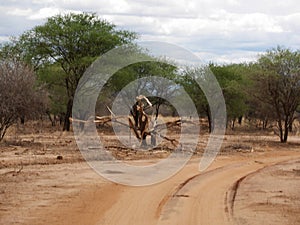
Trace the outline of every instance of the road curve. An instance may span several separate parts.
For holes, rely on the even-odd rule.
[[[51,209],[45,210],[43,224],[47,224],[45,221],[48,215],[55,219],[49,220],[49,224],[69,224],[128,225],[136,224],[139,225],[163,225],[168,224],[177,225],[197,225],[234,224],[232,214],[235,195],[235,191],[238,187],[239,181],[248,175],[263,168],[300,156],[299,152],[279,151],[275,154],[271,152],[259,153],[249,153],[245,155],[238,154],[218,156],[211,166],[207,171],[200,173],[198,169],[199,158],[194,158],[178,173],[169,179],[156,185],[141,187],[132,187],[120,185],[108,182],[98,186],[93,186],[83,185],[84,191],[77,193],[77,197],[73,199],[69,197],[65,200],[65,204],[58,208],[56,206]],[[38,216],[42,217],[44,213],[40,212]],[[34,222],[30,224],[40,224]]]
[[[250,174],[263,168],[292,158],[295,156],[286,155],[271,157],[267,155],[262,155],[249,160],[234,157],[217,160],[212,167],[207,171],[200,174],[197,170],[199,162],[195,160],[191,162],[179,173],[170,179],[162,183],[146,187],[133,188],[131,187],[124,187],[124,191],[121,195],[117,203],[108,210],[99,221],[99,224],[115,225],[116,224],[147,224],[176,224],[180,225],[184,224],[189,225],[202,224],[206,225],[225,224],[234,224],[232,214],[234,198],[234,191],[237,187],[238,181]]]

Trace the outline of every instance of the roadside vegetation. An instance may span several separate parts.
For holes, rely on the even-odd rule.
[[[126,44],[136,46],[137,51],[142,51],[135,42],[138,37],[138,33],[120,29],[110,22],[101,19],[95,14],[84,13],[60,15],[49,18],[43,25],[37,26],[18,37],[12,37],[10,42],[2,44],[0,48],[0,142],[4,137],[7,129],[13,124],[30,120],[37,120],[43,117],[49,118],[53,126],[60,122],[60,129],[69,131],[71,127],[70,120],[75,92],[80,79],[88,67],[99,57],[111,49]],[[207,66],[216,77],[223,92],[227,109],[227,128],[232,130],[236,129],[237,124],[246,123],[253,129],[272,129],[282,143],[287,142],[289,134],[295,129],[300,129],[295,124],[299,121],[300,109],[300,51],[280,46],[276,46],[259,56],[255,62],[248,63],[219,65],[212,63]],[[117,95],[127,84],[139,78],[155,76],[159,75],[172,81],[177,85],[182,85],[194,102],[200,117],[208,120],[208,131],[212,131],[213,125],[208,103],[202,91],[191,75],[195,73],[196,68],[187,68],[183,71],[163,60],[157,58],[156,62],[146,62],[133,64],[119,71],[108,81],[100,94],[95,110],[100,116],[109,113],[105,106],[111,105]],[[167,111],[171,116],[176,114],[170,104],[163,99],[149,96],[150,101],[156,106],[156,113]],[[164,91],[170,91],[165,95],[170,95],[177,89],[174,87]]]

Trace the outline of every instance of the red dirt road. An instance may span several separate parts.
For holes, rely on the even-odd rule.
[[[105,180],[98,175],[84,163],[77,163],[46,166],[25,166],[20,174],[2,173],[2,180],[6,183],[5,187],[1,186],[0,224],[103,224],[107,225],[158,224],[183,224],[187,225],[202,224],[206,225],[225,224],[260,224],[261,217],[249,217],[255,210],[256,205],[249,201],[263,201],[263,195],[258,195],[251,199],[251,189],[255,183],[256,191],[264,188],[264,181],[269,177],[263,172],[268,168],[274,171],[274,164],[278,171],[281,165],[289,164],[293,171],[298,171],[297,165],[293,167],[296,159],[300,159],[300,151],[270,151],[243,154],[219,155],[207,171],[200,173],[198,169],[199,158],[195,157],[177,174],[164,182],[154,185],[143,187],[132,187],[115,184]],[[289,213],[291,209],[295,210],[300,209],[299,202],[299,192],[296,201],[290,201],[279,213],[290,216],[297,216]],[[300,185],[300,179],[294,179],[295,183],[291,186],[287,183],[281,187],[280,193],[288,198],[290,193],[295,194],[296,185]],[[268,218],[270,205],[260,203],[260,210],[265,213],[263,218]],[[280,218],[271,224],[287,224],[286,220]],[[276,179],[268,180],[268,184],[276,188]]]

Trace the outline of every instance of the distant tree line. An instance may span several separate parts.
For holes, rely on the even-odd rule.
[[[80,79],[93,61],[111,49],[126,44],[136,46],[137,51],[142,51],[134,42],[139,36],[134,32],[119,29],[113,24],[105,20],[100,19],[96,14],[90,13],[75,14],[71,13],[48,18],[44,25],[37,26],[18,37],[13,37],[10,42],[2,44],[0,50],[0,141],[4,136],[6,129],[19,119],[23,120],[34,118],[44,114],[49,116],[53,124],[55,117],[60,117],[63,125],[63,130],[70,130],[70,120],[75,92]],[[217,79],[223,92],[227,109],[227,126],[233,130],[237,122],[241,124],[242,118],[262,121],[262,128],[266,129],[270,123],[276,123],[279,137],[281,142],[287,142],[288,134],[292,129],[300,103],[300,51],[281,47],[276,47],[261,55],[256,62],[239,64],[216,65],[212,63],[207,66]],[[96,107],[96,112],[102,112],[106,105],[110,105],[123,87],[140,78],[150,78],[154,76],[160,76],[174,82],[165,84],[163,88],[149,80],[145,79],[137,88],[144,88],[154,106],[156,115],[162,105],[169,108],[176,115],[175,109],[162,97],[155,97],[154,94],[162,96],[175,95],[178,87],[183,87],[195,103],[199,116],[207,118],[210,132],[215,128],[210,113],[209,105],[203,92],[194,79],[202,68],[186,68],[182,71],[172,64],[165,60],[158,59],[154,61],[133,64],[119,71],[110,78],[100,93]]]

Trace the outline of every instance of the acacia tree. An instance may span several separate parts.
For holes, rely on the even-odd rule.
[[[18,38],[12,44],[12,48],[17,49],[18,57],[30,64],[38,71],[40,67],[47,65],[56,64],[62,69],[63,74],[60,78],[66,92],[67,102],[64,124],[64,130],[70,130],[70,125],[69,118],[71,115],[74,95],[79,81],[85,71],[96,58],[113,48],[120,45],[130,43],[136,38],[136,34],[125,30],[116,29],[115,25],[99,18],[94,14],[84,13],[80,14],[70,13],[71,14],[59,15],[48,18],[45,24],[36,27],[26,32]]]
[[[246,102],[247,100],[245,89],[247,85],[247,81],[243,75],[246,69],[246,65],[242,64],[232,64],[230,65],[221,65],[223,66],[210,65],[210,69],[216,77],[222,89],[224,97],[226,103],[227,115],[227,127],[229,122],[231,123],[230,125],[231,129],[234,129],[235,121],[245,115],[246,111],[248,110]]]
[[[103,103],[109,105],[113,102],[115,97],[122,91],[123,94],[127,95],[127,99],[134,101],[135,97],[142,93],[147,96],[147,97],[155,108],[156,117],[158,117],[159,112],[161,105],[169,106],[167,101],[163,98],[171,97],[177,89],[171,82],[167,82],[167,79],[176,82],[176,67],[169,62],[159,59],[152,58],[145,53],[145,57],[149,57],[149,61],[135,63],[123,68],[117,72],[109,79],[100,93],[99,98],[98,105],[97,109],[104,108]],[[134,102],[130,102],[132,101],[126,103],[128,106],[130,108]],[[156,77],[165,78],[166,82],[162,82],[162,79],[159,79]],[[122,89],[128,85],[131,87],[127,87],[127,91]]]
[[[68,99],[66,93],[64,86],[64,82],[65,81],[60,78],[64,77],[64,71],[59,67],[61,66],[54,64],[50,64],[52,65],[46,65],[41,68],[39,68],[38,73],[38,82],[44,84],[48,91],[49,103],[47,110],[46,108],[46,113],[48,116],[53,126],[57,125],[56,124],[57,119],[58,117],[61,126],[64,118],[64,115],[66,111],[66,107]]]
[[[27,118],[34,117],[38,115],[43,112],[45,108],[47,103],[47,99],[46,92],[40,87],[36,87],[36,80],[35,75],[32,69],[24,64],[18,61],[14,60],[1,60],[0,63],[0,142],[3,138],[8,128],[16,122],[18,118],[22,118],[27,117]]]
[[[280,140],[282,143],[287,142],[289,132],[295,118],[294,115],[297,108],[300,102],[300,51],[293,51],[279,47],[276,48],[269,51],[258,59],[258,65],[259,69],[255,77],[253,77],[255,84],[256,91],[253,93],[263,104],[267,104],[271,107],[273,114],[276,119],[278,127]]]
[[[210,114],[209,105],[204,93],[203,92],[198,84],[195,80],[196,79],[198,74],[202,74],[197,72],[201,69],[197,68],[196,69],[192,68],[186,68],[186,69],[182,75],[178,76],[178,83],[180,83],[184,88],[193,101],[196,107],[198,114],[207,116],[209,132],[211,132],[213,128],[212,127],[212,123]]]
[[[211,113],[209,104],[205,95],[199,86],[195,81],[196,78],[205,85],[209,85],[209,80],[202,75],[207,73],[206,77],[215,76],[219,84],[223,94],[226,103],[227,117],[227,124],[230,120],[232,130],[234,127],[234,123],[236,119],[244,115],[247,110],[246,101],[246,96],[243,90],[246,82],[242,74],[243,69],[244,71],[244,65],[240,64],[227,65],[217,66],[219,65],[210,64],[207,69],[199,67],[200,68],[188,68],[185,72],[185,76],[181,76],[181,83],[189,94],[193,100],[195,104],[199,114],[205,115],[208,120],[208,128],[210,133],[214,128],[214,122]],[[212,87],[211,92],[215,91]]]

